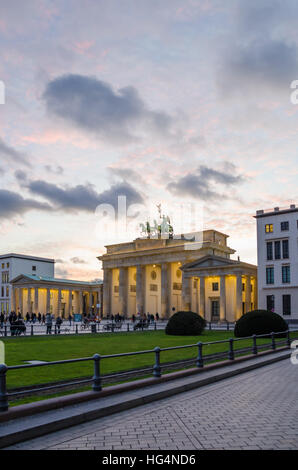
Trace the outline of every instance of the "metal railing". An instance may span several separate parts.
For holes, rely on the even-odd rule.
[[[291,342],[289,329],[287,331],[258,335],[241,338],[233,338],[209,342],[199,342],[195,344],[186,345],[162,348],[158,347],[148,350],[124,353],[104,355],[95,354],[90,357],[56,361],[35,364],[31,364],[7,366],[6,364],[0,364],[0,412],[8,411],[9,405],[8,397],[16,397],[22,394],[22,392],[9,393],[6,384],[7,373],[14,370],[25,370],[38,367],[46,367],[56,365],[62,365],[83,362],[93,361],[93,375],[92,379],[86,379],[68,383],[70,385],[84,384],[92,381],[92,391],[97,392],[102,391],[102,376],[100,370],[100,365],[102,360],[150,354],[155,354],[155,362],[151,370],[153,377],[158,378],[162,376],[161,353],[168,351],[196,348],[197,352],[195,359],[196,367],[202,369],[205,365],[206,359],[226,358],[230,361],[234,361],[236,356],[251,351],[252,355],[257,355],[259,351],[267,349],[276,350],[278,346],[285,346],[290,347]],[[227,350],[219,353],[203,355],[204,347],[212,345],[223,344],[228,343]],[[54,384],[49,386],[37,388],[27,391],[33,393],[61,388],[61,384]],[[235,349],[235,343],[243,340],[252,340],[252,346],[240,349]],[[271,342],[260,344],[256,343],[258,338],[271,338]],[[282,335],[285,339],[276,343],[276,339]],[[179,369],[179,360],[175,362]],[[298,329],[290,332],[298,332]],[[147,372],[148,368],[142,370]]]
[[[100,333],[105,333],[110,332],[114,333],[119,332],[148,331],[164,330],[168,320],[163,320],[143,323],[136,328],[138,321],[132,322],[127,321],[117,322],[113,321],[91,322],[85,325],[84,323],[74,322],[70,325],[66,319],[61,326],[53,324],[48,332],[46,324],[36,323],[25,323],[26,330],[22,331],[18,330],[16,334],[15,330],[17,329],[16,325],[11,327],[8,323],[0,327],[0,336],[5,338],[10,337],[31,336],[62,335]],[[232,331],[234,328],[234,322],[219,322],[214,321],[206,323],[206,327],[209,331],[213,330]]]

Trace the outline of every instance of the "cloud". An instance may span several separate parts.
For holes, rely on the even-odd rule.
[[[130,168],[110,167],[108,167],[109,172],[113,175],[121,178],[126,181],[137,182],[143,185],[145,185],[146,184],[144,180],[140,174],[136,171]]]
[[[71,257],[71,262],[75,264],[86,264],[88,263],[84,260],[77,257],[73,257],[72,259]]]
[[[22,215],[27,212],[31,210],[36,210],[51,211],[52,207],[48,203],[44,203],[30,199],[25,199],[20,195],[14,192],[2,189],[0,192],[0,218],[11,218],[18,215]]]
[[[219,84],[224,95],[242,94],[244,98],[248,92],[256,94],[260,91],[283,90],[289,94],[289,86],[292,81],[297,75],[298,64],[297,55],[297,49],[294,45],[289,45],[281,41],[273,41],[265,39],[261,41],[253,41],[248,45],[239,47],[233,50],[229,57],[224,63],[221,70]]]
[[[48,113],[61,119],[68,123],[93,134],[109,142],[118,144],[136,139],[139,133],[150,131],[160,135],[167,133],[171,124],[172,118],[163,112],[151,111],[143,101],[134,87],[130,86],[114,91],[111,85],[94,77],[72,74],[61,76],[51,81],[47,85],[43,95]]]
[[[56,166],[58,167],[54,168],[50,165],[45,165],[45,169],[50,173],[52,174],[59,175],[63,174],[64,170],[61,166]]]
[[[111,204],[116,209],[118,205],[118,196],[123,195],[127,197],[127,205],[135,203],[140,203],[144,200],[140,193],[135,190],[128,182],[123,182],[112,185],[110,188],[100,193],[96,192],[93,185],[89,184],[63,188],[51,183],[40,180],[28,182],[26,186],[32,193],[42,196],[55,205],[57,209],[67,211],[80,210],[93,212],[99,204]]]
[[[14,147],[8,146],[0,137],[0,161],[4,161],[8,164],[15,163],[23,165],[29,167],[31,167],[31,165],[26,154],[18,151],[13,148]]]
[[[206,201],[221,198],[227,198],[226,194],[221,194],[214,190],[214,184],[219,184],[227,187],[239,184],[244,181],[244,176],[231,174],[230,171],[235,169],[234,165],[226,162],[225,167],[227,171],[221,171],[212,169],[202,165],[193,173],[189,173],[175,181],[170,182],[167,186],[167,188],[173,195],[180,196],[189,196],[193,198],[201,199]]]

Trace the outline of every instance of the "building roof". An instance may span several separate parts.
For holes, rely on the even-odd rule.
[[[28,260],[39,261],[46,262],[55,263],[55,259],[40,257],[33,256],[29,255],[19,254],[14,253],[10,253],[8,254],[0,255],[0,259],[11,258],[27,259]]]
[[[74,284],[90,286],[100,285],[104,282],[101,280],[91,282],[66,279],[57,278],[44,276],[39,276],[31,274],[20,274],[15,278],[10,281],[12,284],[23,277],[34,281],[38,281],[50,283],[61,284]]]
[[[277,207],[273,209],[257,210],[255,215],[254,218],[259,218],[277,215],[280,215],[290,213],[298,212],[298,207],[294,204],[293,203],[290,207],[286,207],[282,208]]]

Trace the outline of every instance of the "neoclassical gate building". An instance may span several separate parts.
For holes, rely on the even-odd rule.
[[[224,320],[233,321],[249,310],[257,307],[257,267],[239,260],[233,260],[229,257],[236,252],[226,244],[228,236],[215,230],[207,230],[202,233],[201,241],[190,240],[183,237],[163,239],[138,238],[131,242],[110,245],[106,246],[106,253],[97,258],[102,262],[104,275],[103,284],[103,316],[119,313],[128,316],[138,313],[149,313],[154,315],[158,312],[160,317],[167,318],[177,311],[182,309],[197,312],[208,320]]]

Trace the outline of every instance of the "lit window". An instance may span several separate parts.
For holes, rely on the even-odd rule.
[[[273,231],[273,224],[266,224],[265,227],[265,233],[272,233]]]

